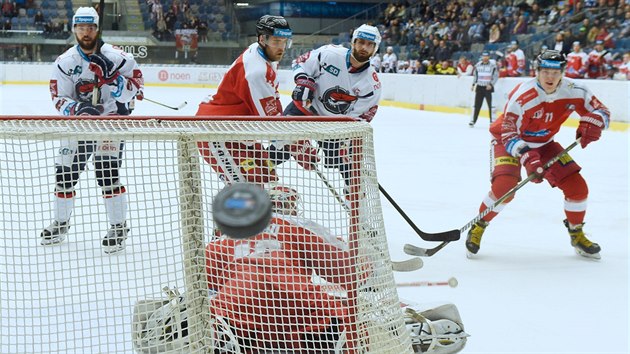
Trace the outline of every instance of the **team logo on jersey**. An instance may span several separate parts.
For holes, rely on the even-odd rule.
[[[91,102],[92,98],[92,95],[95,84],[94,81],[81,79],[75,85],[75,93],[78,101],[83,102]]]
[[[326,109],[328,111],[334,114],[346,114],[353,106],[357,100],[357,97],[352,95],[346,90],[339,86],[335,86],[325,91],[322,96],[321,101]]]
[[[340,69],[333,65],[328,65],[324,64],[323,69],[324,67],[324,70],[335,76],[338,76],[340,72]]]
[[[537,111],[533,114],[532,119],[538,119],[542,118],[544,109],[541,109]]]
[[[275,97],[267,97],[260,99],[260,103],[264,111],[267,116],[273,116],[277,115],[281,113],[281,111],[279,108],[279,104]]]

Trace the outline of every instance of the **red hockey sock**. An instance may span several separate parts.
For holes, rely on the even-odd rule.
[[[517,177],[509,175],[499,175],[493,179],[491,187],[491,195],[486,196],[480,206],[479,211],[481,213],[489,207],[494,204],[495,201],[503,196],[507,192],[517,185],[518,181]],[[489,223],[515,196],[511,196],[504,201],[501,205],[497,206],[494,210],[482,218]]]
[[[575,225],[583,223],[587,207],[588,187],[581,174],[576,173],[569,176],[560,182],[558,186],[563,192],[565,197],[565,206],[564,204],[565,213],[570,224]]]

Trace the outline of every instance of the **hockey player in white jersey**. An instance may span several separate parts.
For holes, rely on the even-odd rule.
[[[284,115],[295,116],[311,115],[324,116],[349,116],[369,123],[377,113],[381,92],[381,83],[375,70],[370,64],[370,60],[376,53],[382,40],[378,28],[363,24],[353,32],[350,49],[334,45],[326,45],[306,53],[293,61],[293,74],[296,85],[292,94],[292,101],[284,111]],[[343,157],[350,149],[348,142],[336,140],[327,140],[318,142],[325,155],[324,163],[326,167],[339,169],[347,185],[349,184],[349,164],[343,161]],[[273,153],[273,146],[271,157],[277,164],[290,158],[288,153]]]
[[[90,7],[79,7],[72,18],[72,30],[78,43],[57,58],[50,82],[50,90],[54,107],[64,116],[128,115],[130,113],[128,105],[143,88],[143,76],[133,56],[101,41],[99,35],[99,16],[95,9]],[[41,245],[51,245],[63,242],[70,227],[70,219],[75,201],[75,186],[88,161],[92,157],[98,184],[101,188],[110,226],[101,243],[105,253],[113,253],[124,249],[124,243],[129,229],[126,223],[127,200],[125,188],[118,177],[122,162],[123,141],[89,141],[63,140],[55,162],[56,178],[53,222],[41,232]],[[93,92],[99,96],[93,99]]]

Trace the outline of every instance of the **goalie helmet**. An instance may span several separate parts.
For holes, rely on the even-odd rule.
[[[79,24],[95,24],[98,31],[99,16],[96,10],[92,7],[79,7],[73,16],[72,21],[72,31],[75,32],[75,26]]]
[[[283,186],[275,186],[269,191],[269,195],[272,203],[272,210],[276,213],[284,215],[290,215],[294,216],[298,215],[300,208],[300,203],[301,199],[298,193],[295,189],[289,187]]]
[[[375,42],[375,49],[372,55],[373,55],[377,52],[381,42],[381,36],[379,31],[376,27],[365,24],[363,24],[354,31],[352,36],[351,43],[354,44],[355,40],[359,38],[369,41]]]
[[[567,62],[565,57],[558,50],[554,50],[546,49],[539,54],[536,59],[536,68],[537,70],[545,68],[551,69],[555,69],[564,70]]]

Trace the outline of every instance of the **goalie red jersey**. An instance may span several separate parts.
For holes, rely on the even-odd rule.
[[[328,231],[320,225],[301,218],[275,215],[264,232],[248,240],[236,240],[222,237],[206,246],[208,288],[218,292],[211,302],[211,313],[215,316],[221,316],[231,325],[239,338],[258,346],[286,347],[292,349],[305,349],[306,340],[315,334],[330,333],[330,328],[342,323],[347,311],[340,299],[330,295],[312,281],[313,272],[327,281],[345,287],[356,280],[356,271],[345,243],[330,235]]]

